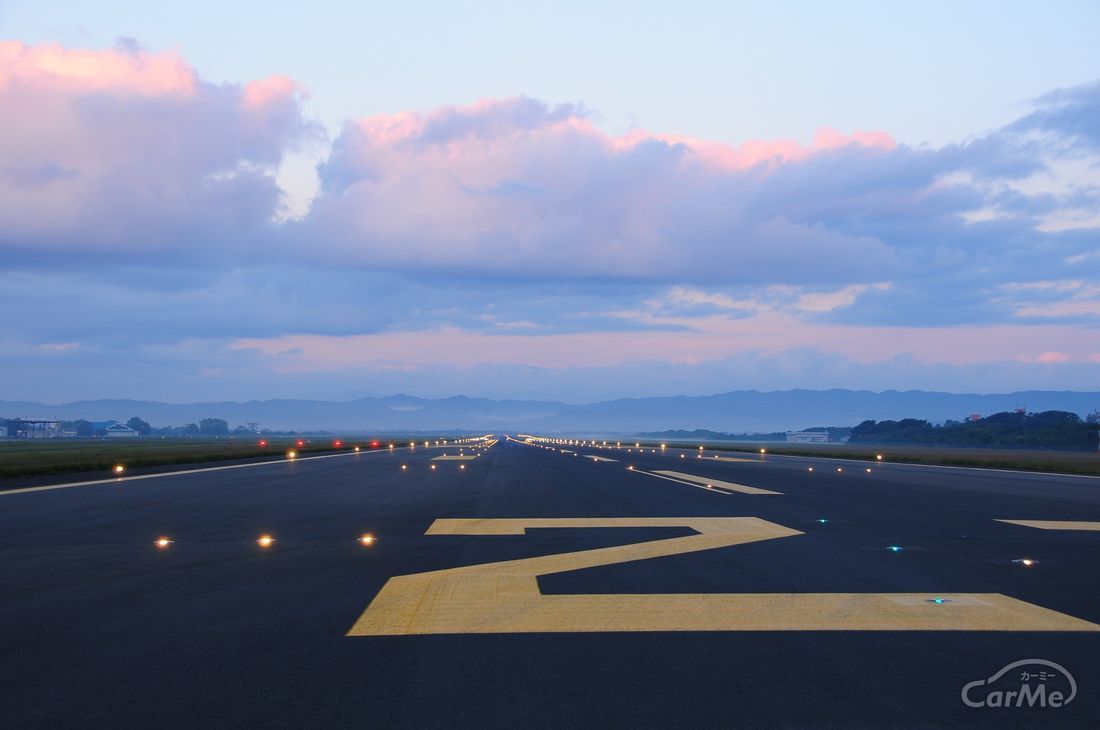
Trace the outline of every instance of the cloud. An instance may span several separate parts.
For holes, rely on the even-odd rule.
[[[859,165],[894,148],[886,134],[822,132],[814,146],[804,147],[788,140],[731,145],[637,131],[616,138],[597,129],[579,106],[550,106],[525,98],[482,101],[466,107],[447,107],[429,113],[371,117],[346,124],[321,170],[322,192],[296,234],[322,243],[322,254],[347,263],[398,270],[445,271],[456,275],[612,279],[643,281],[835,281],[865,278],[900,265],[886,243],[869,236],[845,234],[815,221],[793,221],[784,210],[758,210],[752,202],[775,169],[825,156]]]
[[[176,53],[150,53],[128,42],[107,50],[72,50],[53,45],[31,46],[15,41],[0,42],[0,204],[0,249],[16,254],[30,252],[42,259],[50,254],[194,258],[198,252],[218,248],[223,255],[234,253],[225,243],[254,235],[279,209],[281,195],[272,175],[286,151],[318,130],[301,113],[301,90],[288,78],[274,77],[241,85],[207,83]]]
[[[463,382],[461,373],[511,372],[516,389],[550,373],[624,373],[620,387],[654,388],[660,373],[695,373],[764,372],[773,365],[816,384],[809,364],[856,363],[846,372],[887,374],[897,353],[913,354],[897,378],[964,383],[981,363],[1017,374],[1091,373],[1100,314],[1100,227],[1100,83],[1050,92],[1016,122],[943,147],[900,145],[885,132],[820,129],[810,145],[782,139],[728,143],[641,130],[609,135],[586,107],[518,97],[347,120],[316,172],[321,185],[309,209],[284,211],[279,167],[299,146],[328,141],[306,112],[306,91],[286,75],[219,85],[206,80],[178,53],[151,52],[126,39],[104,51],[0,41],[0,308],[21,313],[0,325],[8,362],[84,363],[110,374],[110,353],[129,353],[128,381],[155,383],[160,372],[188,378],[196,388],[263,370],[272,384],[346,370],[387,383]]]

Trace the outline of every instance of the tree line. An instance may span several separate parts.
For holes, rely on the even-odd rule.
[[[1097,450],[1099,424],[1095,413],[1083,421],[1076,413],[1061,411],[1046,411],[1036,413],[1004,412],[977,419],[960,421],[948,420],[941,425],[935,425],[926,420],[916,419],[887,420],[879,422],[867,419],[852,429],[848,443],[922,445],[952,447],[1018,448],[1072,450]]]
[[[255,427],[259,424],[240,425],[231,431],[227,420],[219,418],[204,418],[195,423],[178,426],[155,427],[136,415],[124,423],[141,436],[184,436],[193,437],[206,436],[215,437],[233,435],[252,435],[257,433]],[[84,419],[68,421],[60,421],[61,431],[73,431],[78,438],[89,438],[106,435],[106,429]],[[0,430],[9,433],[19,426],[20,419],[0,419]]]

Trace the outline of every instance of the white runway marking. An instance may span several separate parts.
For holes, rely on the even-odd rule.
[[[1040,520],[1025,520],[997,519],[996,521],[1028,527],[1047,530],[1092,531],[1100,531],[1100,522],[1092,521],[1062,521]]]
[[[665,475],[676,479],[691,482],[698,484],[709,485],[727,490],[753,495],[778,495],[783,493],[760,488],[743,485],[674,471],[664,470],[656,470],[652,473],[659,475]]]
[[[342,453],[303,457],[299,456],[293,459],[282,459],[244,464],[238,464],[182,470],[152,474],[108,478],[104,479],[4,490],[0,490],[0,496],[106,484],[116,484],[134,481],[181,475],[193,474],[235,469],[240,469],[320,459],[325,459],[352,456],[361,456],[367,454],[391,453],[388,449],[365,452],[346,452]]]

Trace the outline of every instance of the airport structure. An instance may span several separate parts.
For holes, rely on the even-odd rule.
[[[14,439],[49,439],[60,438],[62,434],[60,421],[55,419],[27,418],[20,418],[7,421],[7,437]]]
[[[133,438],[139,436],[138,431],[124,424],[118,423],[108,426],[105,430],[105,434],[107,438]]]
[[[803,431],[799,432],[786,432],[786,441],[789,443],[826,443],[830,441],[830,437],[828,432],[820,431]]]

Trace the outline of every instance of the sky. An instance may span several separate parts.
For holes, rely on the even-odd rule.
[[[586,402],[621,397],[831,387],[992,393],[1031,389],[1100,390],[1100,7],[1094,2],[966,3],[312,3],[286,9],[258,3],[0,2],[0,333],[0,400],[66,401],[106,397],[183,401],[282,398],[342,399],[400,393]]]

